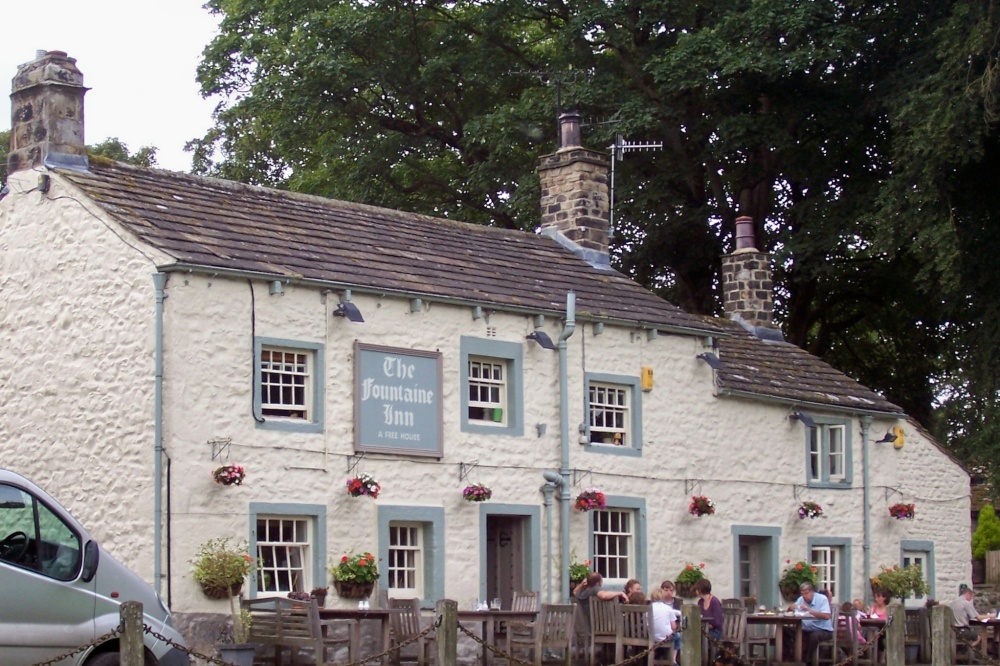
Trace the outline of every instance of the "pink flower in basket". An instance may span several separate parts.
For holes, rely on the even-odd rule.
[[[575,503],[575,507],[578,511],[585,512],[597,509],[604,509],[606,506],[606,498],[603,492],[595,488],[590,488],[580,493],[577,498]]]
[[[212,474],[216,483],[223,485],[242,485],[245,478],[245,469],[242,465],[230,464],[221,466],[214,470]]]
[[[699,517],[706,515],[712,515],[715,511],[715,506],[712,500],[705,496],[692,496],[688,511],[693,515]]]

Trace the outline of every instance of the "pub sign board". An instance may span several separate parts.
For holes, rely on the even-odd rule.
[[[355,342],[355,451],[427,456],[440,458],[442,454],[442,356],[440,352],[406,349],[373,345]]]

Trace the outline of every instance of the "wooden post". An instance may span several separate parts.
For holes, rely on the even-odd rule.
[[[437,664],[441,666],[456,666],[457,658],[457,624],[457,602],[449,599],[437,600],[434,621],[441,617],[441,621],[436,631],[437,641]]]
[[[120,617],[122,628],[120,639],[120,666],[143,666],[144,660],[143,621],[143,608],[141,602],[127,601],[120,606]]]
[[[682,609],[682,624],[683,628],[681,648],[681,666],[702,666],[702,626],[700,608],[695,604],[683,604]]]
[[[930,638],[931,644],[931,666],[949,666],[952,662],[952,650],[953,630],[951,624],[952,613],[949,607],[939,604],[930,608],[931,618],[930,628],[931,634]]]
[[[901,604],[893,603],[888,606],[887,613],[890,620],[886,633],[886,666],[904,666],[905,662],[905,609]]]

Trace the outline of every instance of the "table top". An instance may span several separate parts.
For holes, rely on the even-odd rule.
[[[767,613],[765,614],[757,613],[746,615],[747,624],[764,624],[768,623],[781,624],[789,624],[800,623],[805,620],[810,618],[804,615],[799,615],[779,613]]]
[[[320,618],[327,619],[379,619],[388,618],[388,616],[397,609],[377,608],[364,609],[354,608],[333,608],[322,607],[318,609]]]
[[[478,610],[470,609],[457,609],[458,616],[471,618],[474,617],[532,617],[537,615],[538,611],[520,611],[493,609]]]

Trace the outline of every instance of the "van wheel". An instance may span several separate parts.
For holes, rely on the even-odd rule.
[[[119,652],[105,652],[94,656],[86,662],[86,666],[119,666],[120,662],[120,657]],[[153,655],[146,651],[144,655],[144,666],[157,666],[158,662]]]

